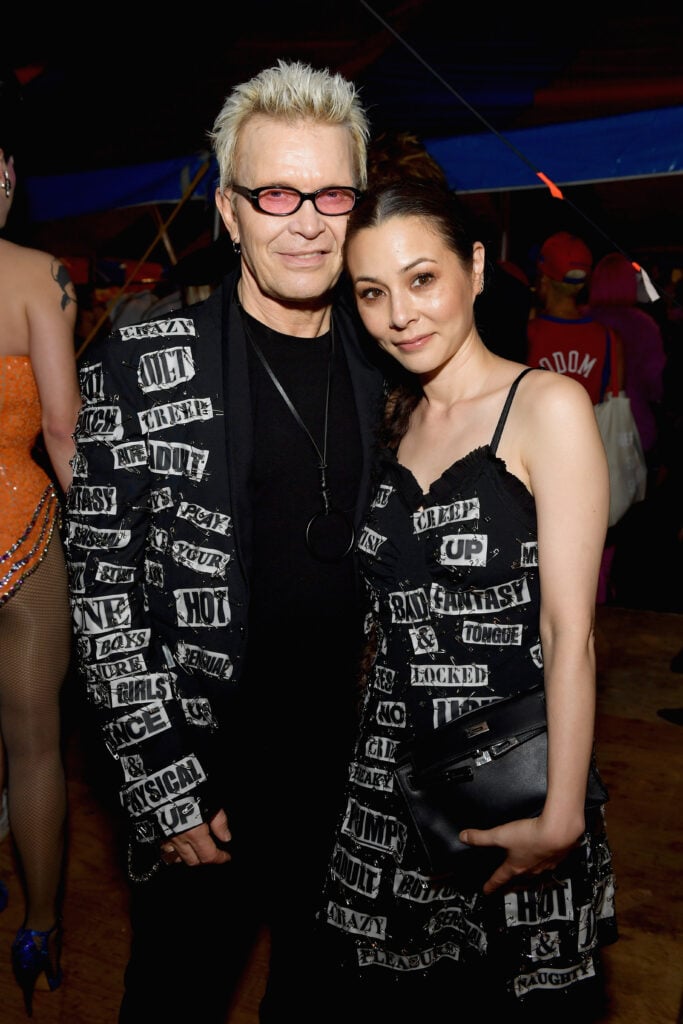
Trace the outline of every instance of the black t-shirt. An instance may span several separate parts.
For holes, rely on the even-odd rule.
[[[333,757],[336,744],[348,742],[355,704],[355,685],[361,640],[358,590],[352,553],[337,562],[320,561],[306,546],[306,525],[323,508],[318,455],[307,433],[297,421],[254,350],[248,342],[254,437],[254,454],[251,473],[252,555],[248,641],[244,695],[261,732],[278,744],[298,726],[314,718],[318,726],[307,740],[307,749]],[[311,339],[278,334],[245,314],[246,327],[322,453],[324,446],[325,410],[331,335]],[[334,344],[327,430],[327,477],[331,507],[347,514],[338,520],[344,545],[352,523],[362,464],[360,433],[348,367],[340,342]]]

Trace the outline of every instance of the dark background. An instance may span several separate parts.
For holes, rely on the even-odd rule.
[[[22,178],[121,167],[208,151],[207,135],[229,89],[281,58],[301,60],[339,72],[359,85],[375,137],[384,132],[411,132],[421,139],[557,124],[683,105],[683,10],[678,2],[644,6],[574,4],[564,9],[519,7],[495,12],[490,4],[455,5],[445,0],[349,0],[343,3],[263,2],[224,5],[94,7],[40,10],[27,3],[4,12],[0,26],[0,64],[14,69],[23,84],[26,134],[16,160],[19,179],[10,228],[25,242],[88,266],[90,279],[81,303],[80,342],[106,327],[101,314],[142,255],[159,263],[163,274],[202,278],[231,260],[224,233],[217,233],[213,200],[187,202],[167,230],[167,247],[159,239],[159,226],[177,211],[172,204],[103,211],[87,216],[34,223],[22,203]],[[683,312],[674,275],[683,275],[683,174],[563,187],[565,201],[553,199],[544,187],[464,196],[479,218],[490,258],[512,259],[533,277],[533,258],[539,244],[552,232],[567,228],[585,237],[596,258],[617,247],[643,264],[666,300],[649,307],[664,329],[667,349],[666,398],[661,410],[663,444],[653,471],[653,498],[636,507],[622,527],[622,557],[617,560],[618,604],[681,611],[682,508]],[[513,297],[487,286],[492,338],[498,313],[507,345]],[[102,304],[88,308],[89,292]],[[169,269],[169,245],[177,265]]]
[[[663,4],[626,13],[607,5],[573,6],[571,11],[522,13],[519,8],[494,13],[490,5],[460,6],[438,0],[350,1],[343,3],[304,2],[198,6],[178,10],[127,7],[38,13],[34,7],[13,8],[13,30],[3,30],[2,59],[22,77],[28,132],[18,165],[22,175],[58,174],[162,160],[208,149],[207,134],[229,88],[280,58],[302,60],[340,72],[358,84],[376,135],[384,131],[412,131],[420,139],[558,123],[683,104],[683,15],[679,4]],[[566,204],[552,199],[544,188],[467,196],[500,253],[523,264],[535,242],[564,226],[589,236],[594,248],[618,246],[656,269],[683,263],[683,191],[681,175],[565,188]],[[156,233],[155,212],[138,208],[25,226],[35,244],[68,255],[138,258]],[[213,203],[188,203],[170,233],[178,254],[209,243],[215,227]],[[151,256],[164,262],[161,244]]]

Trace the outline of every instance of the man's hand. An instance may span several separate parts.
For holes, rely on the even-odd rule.
[[[208,823],[204,823],[186,831],[164,840],[161,846],[163,861],[168,864],[184,863],[189,866],[204,864],[222,864],[232,859],[230,853],[216,846],[215,838],[223,842],[229,842],[232,837],[228,825],[226,813],[221,808]]]

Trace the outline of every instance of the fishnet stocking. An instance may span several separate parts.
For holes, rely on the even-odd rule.
[[[0,609],[0,730],[7,757],[7,780],[11,830],[21,863],[26,889],[26,927],[41,930],[49,929],[56,920],[63,858],[66,809],[66,791],[60,744],[60,689],[68,668],[72,637],[64,556],[60,539],[55,529],[47,554],[40,565],[15,594]]]

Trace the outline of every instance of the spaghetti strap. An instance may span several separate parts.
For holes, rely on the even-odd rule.
[[[491,442],[489,446],[492,454],[495,455],[507,418],[515,393],[520,382],[525,375],[537,367],[526,367],[518,376],[511,385]]]

